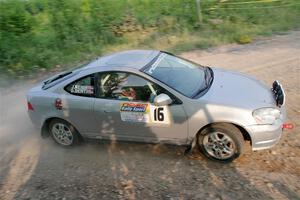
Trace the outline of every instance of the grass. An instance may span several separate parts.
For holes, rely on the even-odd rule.
[[[289,30],[298,30],[300,26],[300,3],[296,0],[230,0],[224,1],[210,0],[201,2],[203,22],[199,23],[197,14],[195,0],[166,0],[162,1],[148,0],[117,0],[109,2],[102,0],[32,0],[25,1],[19,0],[1,1],[0,8],[0,82],[3,76],[22,78],[42,71],[55,69],[58,65],[67,68],[107,53],[130,49],[156,49],[169,51],[176,53],[197,49],[204,49],[214,46],[231,43],[247,44],[252,42],[253,38],[261,35],[265,36],[283,33]],[[240,4],[244,2],[251,2],[246,4]]]

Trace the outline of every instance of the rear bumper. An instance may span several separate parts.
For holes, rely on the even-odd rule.
[[[32,111],[27,111],[29,117],[32,123],[35,127],[39,129],[40,127],[41,129],[41,121],[39,117]]]

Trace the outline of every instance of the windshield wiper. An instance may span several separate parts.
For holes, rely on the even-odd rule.
[[[213,79],[213,76],[212,78],[213,73],[211,69],[212,68],[206,67],[205,70],[205,77],[206,87],[209,87],[210,86]]]
[[[193,96],[193,98],[197,97],[200,94],[205,91],[211,86],[213,79],[213,73],[211,68],[207,67],[206,67],[204,71],[205,74],[204,75],[205,86],[199,89]]]

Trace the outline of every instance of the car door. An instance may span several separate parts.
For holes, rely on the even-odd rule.
[[[95,99],[94,110],[98,125],[102,136],[113,138],[128,140],[138,140],[142,141],[149,140],[153,141],[170,140],[181,140],[185,141],[187,138],[187,119],[182,105],[176,101],[174,96],[170,94],[161,87],[135,74],[124,72],[106,72],[97,74],[97,98]],[[172,105],[159,107],[155,106],[151,103],[155,96],[162,93],[166,93],[174,98],[174,102]]]

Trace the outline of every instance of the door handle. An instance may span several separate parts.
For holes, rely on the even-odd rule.
[[[104,110],[104,113],[110,113],[112,112],[108,110]]]

